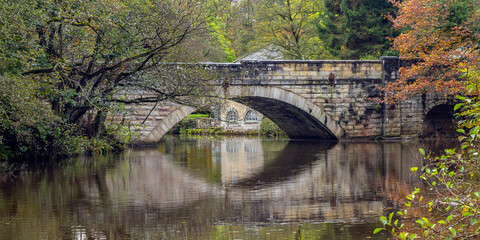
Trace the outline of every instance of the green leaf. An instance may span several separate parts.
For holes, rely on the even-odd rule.
[[[471,225],[473,226],[474,225],[478,222],[477,221],[476,219],[471,219],[470,224]]]
[[[391,222],[392,218],[393,218],[394,212],[391,212],[388,217],[388,221]]]
[[[475,89],[475,85],[471,84],[469,85],[467,85],[466,88],[467,91],[470,92]]]
[[[415,173],[418,169],[418,167],[413,167],[409,169],[412,170],[410,171]]]
[[[450,232],[451,232],[453,237],[456,237],[457,233],[455,229],[451,228],[449,228]]]
[[[420,153],[424,156],[425,156],[425,150],[423,148],[419,148]]]
[[[415,221],[417,224],[418,222],[418,224],[423,226],[425,224],[423,220],[421,219],[419,219]]]
[[[446,221],[447,220],[448,223],[452,218],[453,216],[451,213],[448,217],[447,215]]]
[[[437,222],[439,223],[437,224],[445,224],[447,223],[443,220],[441,220]]]
[[[388,222],[387,218],[384,216],[380,216],[380,219],[383,225],[386,225]]]
[[[381,231],[385,229],[381,228],[376,228],[375,230],[374,228],[373,234],[376,234]]]
[[[458,103],[460,104],[456,104],[454,107],[454,111],[456,111],[460,108],[462,107],[463,103]]]

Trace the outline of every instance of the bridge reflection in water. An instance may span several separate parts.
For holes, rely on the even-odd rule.
[[[252,204],[252,209],[243,209],[243,220],[258,222],[274,220],[278,221],[298,219],[329,221],[355,221],[375,218],[383,213],[384,206],[388,196],[394,194],[392,184],[405,183],[418,179],[411,175],[410,167],[421,165],[416,146],[400,142],[376,144],[368,143],[347,143],[333,144],[303,141],[274,141],[238,138],[221,140],[195,140],[199,147],[212,152],[211,162],[221,169],[221,181],[226,199],[234,205],[249,203],[262,203],[258,205]],[[165,146],[165,151],[181,157],[179,162],[191,172],[195,173],[195,163],[189,160],[189,156],[195,156],[186,145]]]
[[[389,196],[395,195],[395,187],[416,180],[410,173],[410,168],[420,164],[415,145],[403,143],[341,143],[333,145],[305,141],[263,140],[255,138],[240,138],[210,139],[203,138],[178,141],[167,139],[157,149],[128,151],[121,160],[97,160],[88,167],[60,169],[54,173],[35,174],[23,176],[21,181],[2,185],[0,193],[0,221],[8,222],[13,225],[0,227],[0,239],[76,238],[80,235],[93,238],[138,239],[211,239],[229,239],[233,238],[254,239],[281,233],[281,237],[268,239],[283,239],[309,233],[313,237],[339,237],[336,239],[363,239],[370,236],[385,208],[394,205]]]

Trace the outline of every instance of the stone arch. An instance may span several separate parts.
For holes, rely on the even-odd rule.
[[[228,95],[231,100],[244,104],[261,113],[269,118],[285,131],[288,136],[293,139],[299,139],[338,140],[345,137],[345,130],[319,107],[308,100],[292,92],[277,87],[259,86],[238,87],[234,86],[230,86]],[[140,133],[136,143],[151,144],[159,142],[164,135],[181,120],[195,111],[191,106],[173,106],[168,110],[162,110],[165,114],[152,114],[144,125],[148,126],[136,131]]]
[[[454,105],[444,103],[431,107],[425,115],[423,125],[423,136],[456,136],[456,125],[454,113]]]
[[[444,96],[436,94],[427,94],[424,98],[423,100],[425,105],[423,110],[424,112],[424,116],[434,108],[435,108],[440,105],[448,105],[453,107],[456,103],[459,103],[458,99],[457,99],[453,96]]]
[[[277,87],[259,86],[238,87],[234,86],[230,86],[228,92],[230,99],[246,105],[263,114],[274,122],[292,139],[308,139],[331,140],[337,141],[345,136],[345,131],[324,111],[318,106],[306,99],[294,93]]]
[[[154,126],[153,129],[146,134],[142,138],[142,133],[139,138],[139,142],[146,144],[151,144],[159,142],[164,135],[173,127],[183,119],[195,111],[195,108],[187,106],[177,106],[172,109],[165,115],[160,118],[157,118],[151,121]]]

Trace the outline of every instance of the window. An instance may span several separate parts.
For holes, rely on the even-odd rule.
[[[249,122],[258,121],[258,117],[256,112],[252,110],[250,110],[246,113],[245,117],[245,121]]]
[[[235,110],[231,110],[227,113],[226,117],[226,121],[231,122],[233,122],[238,121],[239,117],[237,111]]]

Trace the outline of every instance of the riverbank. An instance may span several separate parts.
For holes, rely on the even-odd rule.
[[[173,135],[196,136],[256,136],[279,137],[287,137],[284,131],[280,129],[277,125],[267,118],[263,118],[259,123],[256,122],[249,125],[241,124],[236,124],[236,122],[223,122],[217,119],[211,118],[204,114],[192,114],[184,119],[168,132]]]

